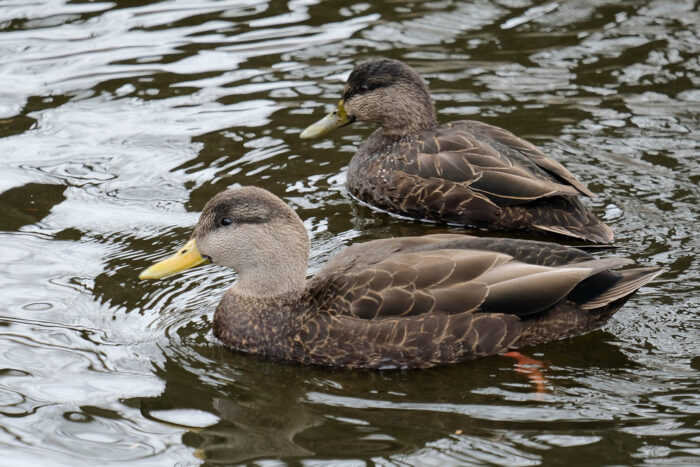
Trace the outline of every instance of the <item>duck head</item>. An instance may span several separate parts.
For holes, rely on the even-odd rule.
[[[299,216],[279,198],[266,190],[255,187],[241,187],[227,190],[214,196],[205,206],[189,241],[172,256],[146,269],[139,275],[139,279],[160,279],[199,265],[209,262],[236,270],[239,276],[233,288],[237,293],[249,296],[269,297],[303,290],[308,266],[309,246],[308,234]]]
[[[355,67],[349,76],[344,88],[343,95],[335,110],[322,119],[306,128],[299,136],[303,139],[320,137],[335,129],[349,124],[355,121],[366,121],[380,126],[384,134],[394,136],[401,136],[432,127],[437,123],[433,102],[430,96],[428,87],[418,73],[403,62],[386,58],[381,58],[365,62]]]

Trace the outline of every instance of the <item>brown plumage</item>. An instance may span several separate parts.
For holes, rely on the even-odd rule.
[[[601,326],[635,291],[660,273],[660,268],[617,269],[632,262],[622,258],[598,259],[578,249],[542,242],[445,234],[377,240],[350,246],[332,258],[311,280],[306,280],[309,245],[305,227],[295,212],[276,196],[260,188],[247,187],[228,190],[215,196],[205,207],[189,244],[173,257],[146,270],[141,278],[159,278],[190,266],[180,259],[190,254],[237,270],[238,279],[223,297],[214,315],[214,334],[230,348],[273,359],[327,367],[376,369],[389,367],[422,368],[500,353],[511,349],[581,334]]]
[[[359,64],[349,76],[339,108],[335,113],[304,131],[302,137],[316,137],[352,121],[368,121],[380,126],[355,153],[348,167],[347,186],[353,196],[369,204],[390,212],[418,219],[505,231],[542,231],[598,243],[612,243],[614,238],[610,228],[594,216],[579,200],[580,196],[593,196],[586,186],[559,163],[548,157],[532,144],[501,128],[476,121],[465,120],[438,125],[427,85],[415,71],[402,62],[383,58]]]

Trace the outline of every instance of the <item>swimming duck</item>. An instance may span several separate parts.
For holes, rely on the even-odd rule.
[[[404,63],[396,60],[382,58],[361,63],[351,72],[336,110],[301,133],[300,138],[314,138],[356,121],[367,121],[380,126],[360,147],[350,161],[347,176],[347,188],[355,198],[386,211],[417,219],[504,231],[542,231],[586,241],[609,244],[615,237],[609,227],[594,216],[579,200],[579,196],[594,197],[593,193],[561,164],[547,156],[531,143],[501,128],[476,121],[464,120],[438,125],[428,87],[417,72]]]
[[[551,243],[448,234],[382,239],[353,245],[339,252],[310,279],[306,279],[309,257],[309,236],[299,216],[279,198],[262,188],[242,187],[220,192],[207,203],[187,244],[173,256],[142,271],[140,279],[158,279],[209,261],[236,270],[239,277],[223,296],[213,317],[213,333],[226,347],[275,360],[347,369],[422,368],[502,353],[508,350],[578,335],[601,326],[639,288],[660,274],[661,268],[647,267],[614,270],[632,262],[623,258],[597,259],[582,250]]]

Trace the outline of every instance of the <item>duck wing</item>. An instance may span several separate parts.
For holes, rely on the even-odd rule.
[[[473,190],[468,184],[436,176],[428,176],[428,173],[437,173],[437,171],[427,171],[410,173],[410,170],[397,170],[392,173],[392,181],[390,185],[378,188],[374,185],[373,190],[381,189],[383,196],[384,206],[394,211],[419,219],[434,219],[439,221],[464,225],[485,224],[495,223],[503,215],[503,209],[496,203],[484,194]],[[360,194],[360,199],[365,198]]]
[[[370,267],[395,254],[426,252],[435,250],[456,249],[482,250],[505,254],[521,262],[544,266],[560,266],[594,260],[594,256],[580,249],[549,242],[493,237],[479,237],[462,234],[434,234],[417,237],[402,237],[374,240],[370,242],[354,244],[344,249],[330,259],[318,272],[310,282],[308,290],[323,289],[327,281],[338,275],[342,276],[353,270]]]
[[[310,283],[305,301],[311,304],[308,318],[295,338],[296,349],[309,363],[322,364],[323,359],[334,359],[325,363],[376,368],[384,366],[427,366],[502,352],[518,339],[524,322],[548,312],[569,297],[575,297],[577,313],[586,313],[586,303],[609,302],[612,297],[618,298],[631,287],[615,288],[621,276],[611,270],[629,263],[626,259],[614,258],[598,260],[580,250],[539,242],[479,238],[454,235],[435,235],[418,238],[385,239],[352,247],[329,263]]]
[[[562,165],[558,162],[545,154],[531,143],[502,128],[477,121],[466,121],[456,122],[452,125],[469,132],[482,141],[486,141],[497,148],[501,154],[513,155],[522,154],[539,167],[555,177],[558,182],[572,186],[582,195],[590,197],[596,196],[579,180]]]
[[[513,206],[529,203],[546,197],[592,195],[588,189],[560,164],[542,153],[535,146],[505,130],[478,122],[460,121],[439,126],[422,132],[418,139],[407,142],[401,152],[405,154],[404,158],[396,157],[397,182],[403,178],[417,177],[424,180],[438,179],[460,185],[472,191],[474,196],[483,196],[497,206]],[[445,196],[454,187],[447,185],[436,191]]]
[[[373,264],[358,265],[341,274],[331,274],[312,297],[316,309],[336,315],[343,315],[364,320],[377,320],[389,317],[486,312],[505,313],[522,316],[536,313],[553,305],[565,297],[575,286],[594,272],[594,268],[586,263],[582,266],[573,265],[551,267],[521,262],[504,253],[483,250],[450,248],[423,251],[395,253]],[[371,249],[371,242],[363,246]]]
[[[614,236],[610,228],[593,215],[577,197],[594,195],[559,163],[546,156],[530,143],[500,128],[474,121],[459,121],[432,128],[419,133],[417,137],[395,143],[390,152],[391,156],[380,158],[381,162],[368,164],[368,180],[355,180],[350,186],[358,198],[396,212],[420,219],[428,219],[463,225],[486,226],[504,230],[533,229],[600,243],[612,243]]]

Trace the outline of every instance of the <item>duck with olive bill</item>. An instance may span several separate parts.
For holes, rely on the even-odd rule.
[[[419,74],[403,62],[386,58],[381,58],[362,63],[354,68],[345,84],[342,97],[336,109],[326,117],[306,128],[299,136],[304,139],[320,137],[335,129],[357,121],[365,121],[380,126],[359,148],[350,161],[347,177],[347,187],[354,198],[389,212],[421,220],[504,231],[544,232],[583,241],[608,244],[615,240],[611,229],[584,206],[578,197],[594,197],[593,193],[561,164],[546,155],[531,143],[501,128],[477,121],[467,120],[438,124],[429,89]]]
[[[140,279],[158,279],[209,261],[235,270],[239,277],[224,294],[214,314],[213,333],[226,347],[271,359],[317,366],[352,369],[421,368],[447,364],[582,334],[602,325],[641,287],[662,271],[654,266],[619,269],[633,261],[617,257],[598,259],[579,249],[543,242],[447,234],[381,239],[349,246],[333,257],[308,281],[309,236],[299,216],[278,197],[261,188],[245,187],[223,191],[207,202],[189,241],[177,254],[142,271]]]

